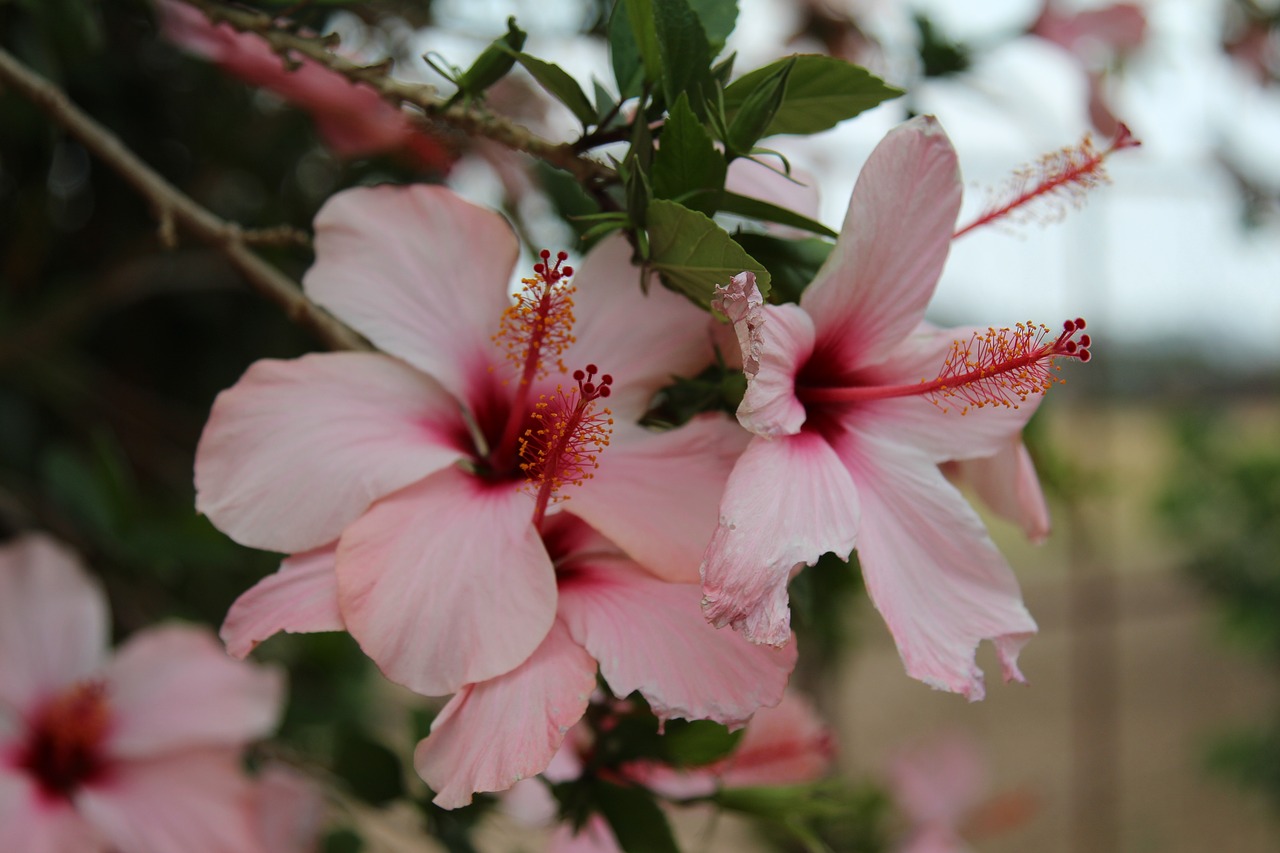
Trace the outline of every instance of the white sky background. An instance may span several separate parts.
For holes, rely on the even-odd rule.
[[[1114,184],[1091,192],[1083,209],[1070,211],[1061,222],[982,229],[956,241],[930,314],[952,323],[1001,325],[1029,318],[1053,327],[1067,317],[1086,316],[1100,355],[1109,341],[1133,343],[1185,342],[1208,355],[1247,365],[1280,366],[1280,222],[1247,232],[1241,225],[1240,201],[1230,176],[1216,161],[1218,150],[1227,149],[1257,179],[1280,188],[1280,93],[1260,90],[1219,48],[1223,0],[1148,0],[1149,40],[1110,89],[1113,109],[1145,144],[1108,161]],[[957,147],[968,190],[963,223],[1013,170],[1059,147],[1078,142],[1088,128],[1084,74],[1073,58],[1048,42],[1024,37],[976,55],[975,67],[960,77],[929,81],[913,90],[918,110],[936,113]],[[580,21],[580,7],[571,0],[444,0],[442,11],[456,14],[462,36],[433,31],[414,38],[416,53],[434,50],[463,67],[488,40],[503,31],[509,13],[531,34],[526,50],[566,67],[589,91],[589,78],[612,80],[603,46],[565,37]],[[911,9],[925,11],[949,37],[977,45],[1001,42],[1004,34],[1024,29],[1037,14],[1040,0],[828,0],[853,3],[870,12],[871,28],[889,50],[911,56]],[[904,116],[898,100],[811,139],[775,138],[765,143],[785,150],[794,164],[819,176],[823,192],[821,220],[838,229],[857,171],[876,142]],[[794,28],[795,3],[786,0],[741,0],[738,28],[730,42],[740,72],[804,47],[779,43]],[[465,171],[459,178],[464,193],[485,196],[484,181]],[[894,59],[885,74],[895,83]]]

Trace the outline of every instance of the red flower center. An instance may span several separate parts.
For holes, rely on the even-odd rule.
[[[45,703],[29,721],[28,739],[18,757],[17,766],[27,771],[36,779],[45,795],[51,798],[68,798],[76,789],[101,777],[106,772],[107,762],[103,747],[111,722],[111,711],[104,682],[92,681],[78,683]]]

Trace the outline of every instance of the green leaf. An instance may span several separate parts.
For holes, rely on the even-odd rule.
[[[568,73],[558,66],[522,52],[512,54],[534,78],[542,88],[570,109],[584,126],[595,123],[597,117],[596,111],[576,81]]]
[[[618,103],[594,76],[592,81],[598,122],[602,122],[612,114],[614,118],[608,124],[616,124]]]
[[[648,0],[652,5],[652,21],[661,63],[658,77],[649,79],[661,83],[666,104],[673,104],[681,93],[688,93],[691,106],[695,113],[702,114],[710,83],[711,50],[701,22],[689,4],[689,0]]]
[[[644,67],[638,43],[632,29],[627,6],[627,0],[618,0],[611,15],[608,26],[608,40],[611,63],[621,99],[625,100],[639,95],[644,81]],[[656,52],[656,37],[653,45]]]
[[[360,836],[352,830],[347,828],[341,828],[328,833],[322,844],[322,853],[360,853],[364,848],[364,843]]]
[[[625,0],[625,7],[631,32],[636,44],[646,80],[650,82],[656,82],[663,76],[663,61],[654,17],[653,0]]]
[[[786,96],[788,79],[795,65],[795,58],[783,62],[773,73],[761,80],[735,111],[727,132],[725,143],[731,158],[749,154],[755,143],[766,133],[782,105]]]
[[[763,221],[792,227],[834,239],[839,235],[823,224],[788,209],[762,200],[740,195],[725,191],[721,195],[718,209],[724,212]]]
[[[889,85],[865,69],[834,57],[802,54],[779,61],[751,72],[738,79],[724,91],[726,110],[732,115],[745,104],[750,95],[785,63],[794,61],[783,102],[764,135],[787,134],[811,134],[828,129],[884,101],[904,94],[902,90]]]
[[[708,720],[685,721],[674,720],[667,723],[663,737],[668,758],[673,765],[684,767],[706,765],[727,757],[736,747],[744,731],[730,732],[724,725]]]
[[[712,139],[690,108],[686,94],[682,92],[670,110],[662,132],[661,143],[654,156],[651,176],[655,197],[675,199],[689,193],[699,192],[700,203],[687,205],[709,215],[715,213],[719,190],[723,189],[727,167],[724,157],[716,148]]]
[[[451,101],[463,96],[473,98],[481,95],[510,71],[515,62],[516,55],[523,47],[527,34],[517,26],[514,17],[509,17],[507,22],[508,32],[485,48],[472,64],[456,82],[459,87],[459,92]]]
[[[727,285],[731,277],[745,271],[754,272],[761,294],[768,294],[771,274],[707,216],[670,200],[653,199],[647,206],[647,223],[650,246],[649,265],[659,272],[666,286],[688,296],[700,305],[709,306],[716,285]]]
[[[689,0],[690,5],[702,24],[710,49],[711,56],[718,55],[728,37],[734,30],[739,11],[736,0]]]
[[[621,849],[629,853],[680,853],[666,817],[650,793],[640,788],[619,786],[599,781],[593,791],[595,803],[611,827]]]
[[[773,302],[796,302],[805,288],[811,283],[833,248],[832,243],[819,239],[789,240],[756,233],[737,233],[734,238],[750,255],[770,270],[772,276]]]

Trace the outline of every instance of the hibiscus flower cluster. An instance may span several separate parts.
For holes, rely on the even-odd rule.
[[[368,339],[378,351],[312,354],[291,361],[259,360],[214,405],[196,455],[197,508],[243,545],[287,554],[279,570],[243,594],[229,612],[221,636],[238,658],[275,632],[347,631],[389,679],[423,695],[452,696],[415,752],[415,765],[442,807],[453,808],[545,770],[602,686],[619,699],[638,692],[660,719],[707,719],[735,728],[781,700],[796,658],[787,598],[788,579],[829,551],[846,559],[856,550],[870,597],[885,618],[909,674],[938,688],[981,699],[984,681],[973,657],[981,640],[995,643],[1006,679],[1021,680],[1017,652],[1035,631],[1012,572],[954,481],[962,480],[1036,539],[1048,533],[1046,507],[1019,433],[1053,379],[1055,359],[1089,357],[1083,321],[1071,321],[1056,339],[1029,325],[1015,330],[938,329],[923,320],[955,232],[962,191],[955,152],[936,120],[921,116],[892,131],[866,161],[834,251],[796,304],[766,304],[749,272],[724,282],[711,315],[637,266],[623,236],[605,238],[574,268],[566,254],[544,251],[512,294],[520,247],[507,221],[441,187],[420,185],[350,189],[329,200],[316,219],[315,262],[302,282],[307,295]],[[748,388],[735,417],[710,411],[666,431],[641,425],[656,393],[727,356],[743,366]]]

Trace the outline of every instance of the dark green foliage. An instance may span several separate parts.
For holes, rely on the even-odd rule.
[[[962,43],[950,40],[934,25],[931,19],[922,14],[916,14],[914,19],[920,40],[918,50],[921,60],[925,77],[943,77],[957,74],[967,70],[971,66],[970,49]]]
[[[818,55],[796,55],[747,73],[724,90],[726,114],[731,118],[744,108],[757,91],[770,86],[770,81],[784,68],[790,66],[784,98],[761,136],[780,134],[812,134],[828,129],[886,100],[900,96],[902,91],[885,83],[865,69],[834,57]]]

